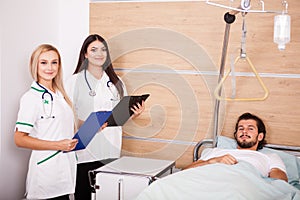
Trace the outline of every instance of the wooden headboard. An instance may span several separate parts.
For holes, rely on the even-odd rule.
[[[127,123],[124,127],[122,154],[127,155],[176,160],[177,167],[183,167],[192,161],[194,144],[204,138],[210,138],[213,130],[214,90],[217,84],[225,26],[224,18],[225,9],[208,5],[204,2],[188,1],[174,2],[96,2],[90,3],[90,33],[98,33],[108,40],[114,68],[125,83],[129,94],[151,93],[150,99],[146,103],[146,110],[140,117]],[[280,52],[273,40],[273,26],[275,14],[248,13],[245,17],[247,30],[246,37],[246,52],[248,57],[252,62],[269,92],[267,99],[260,101],[221,101],[219,126],[222,135],[231,137],[237,117],[246,111],[259,115],[267,124],[267,141],[274,144],[292,145],[297,146],[300,140],[300,29],[300,0],[288,0],[288,12],[291,17],[291,42],[286,45],[286,50]],[[230,64],[240,54],[243,16],[238,14],[235,22],[231,25],[225,71],[234,66],[236,73],[236,97],[245,98],[260,97],[264,95],[263,89],[253,74],[249,64],[243,60],[234,65]],[[265,0],[265,10],[282,10],[281,0]],[[223,95],[231,98],[232,92],[232,77],[225,80]],[[252,1],[253,7],[258,6],[256,1]]]

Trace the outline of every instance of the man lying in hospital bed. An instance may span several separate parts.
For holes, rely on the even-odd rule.
[[[228,149],[228,147],[222,148],[222,136],[218,141],[218,148],[206,149],[203,151],[200,159],[187,166],[185,170],[168,176],[153,183],[140,194],[137,199],[235,199],[294,199],[300,199],[300,186],[299,182],[300,170],[300,161],[297,157],[273,150],[264,148],[262,149],[266,132],[264,124],[262,120],[256,116],[249,113],[246,113],[240,116],[236,124],[234,135],[236,141],[227,138],[227,142],[231,140],[235,148]]]

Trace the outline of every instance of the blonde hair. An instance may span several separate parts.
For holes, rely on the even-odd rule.
[[[59,65],[57,74],[54,78],[52,84],[53,84],[53,88],[59,90],[63,96],[67,103],[72,109],[74,112],[72,103],[65,90],[63,84],[63,74],[62,70],[61,57],[59,51],[53,46],[49,44],[41,44],[35,49],[31,56],[30,63],[29,68],[30,66],[30,71],[32,78],[36,81],[38,81],[38,63],[40,55],[45,52],[52,51],[56,52],[58,56],[58,65]]]

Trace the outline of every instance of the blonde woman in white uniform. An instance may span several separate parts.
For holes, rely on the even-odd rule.
[[[127,95],[126,88],[120,79],[116,74],[113,68],[110,57],[107,42],[100,36],[95,34],[87,37],[84,42],[81,49],[77,66],[73,76],[68,80],[66,86],[74,105],[79,122],[79,126],[84,122],[91,112],[100,111],[111,111],[124,95]],[[78,166],[76,186],[75,196],[76,200],[86,200],[91,199],[91,193],[92,191],[89,182],[88,171],[99,168],[113,159],[120,157],[122,138],[122,127],[118,126],[116,127],[107,127],[95,136],[85,150],[77,151],[78,161]],[[134,118],[144,111],[144,101],[141,106],[140,103],[132,109]]]
[[[75,193],[76,163],[76,158],[74,152],[63,153],[62,151],[69,151],[75,148],[77,140],[72,139],[74,132],[74,113],[72,109],[72,104],[65,91],[62,82],[62,73],[61,58],[57,49],[51,45],[43,44],[36,48],[31,57],[30,64],[30,68],[31,74],[34,80],[29,90],[22,96],[14,135],[15,143],[18,147],[32,149],[26,183],[26,199],[44,199],[69,200],[69,194]]]

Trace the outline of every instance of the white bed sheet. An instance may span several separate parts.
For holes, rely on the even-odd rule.
[[[246,162],[240,162],[235,165],[216,164],[208,165],[181,171],[165,177],[154,182],[139,195],[137,200],[167,200],[198,199],[237,200],[247,199],[254,200],[277,200],[300,200],[300,159],[295,156],[288,154],[284,152],[267,148],[260,151],[263,153],[267,153],[271,152],[276,153],[280,156],[286,165],[289,182],[284,182],[286,181],[262,177],[258,171],[250,164]],[[236,148],[236,140],[223,136],[218,136],[218,148]]]
[[[216,164],[212,164],[185,170],[176,173],[163,178],[154,182],[138,196],[137,200],[192,200],[197,199],[236,200],[250,199],[257,200],[300,200],[300,191],[286,182],[281,180],[277,180],[268,178],[262,178],[258,171],[250,164],[246,162],[240,162],[236,165]]]

